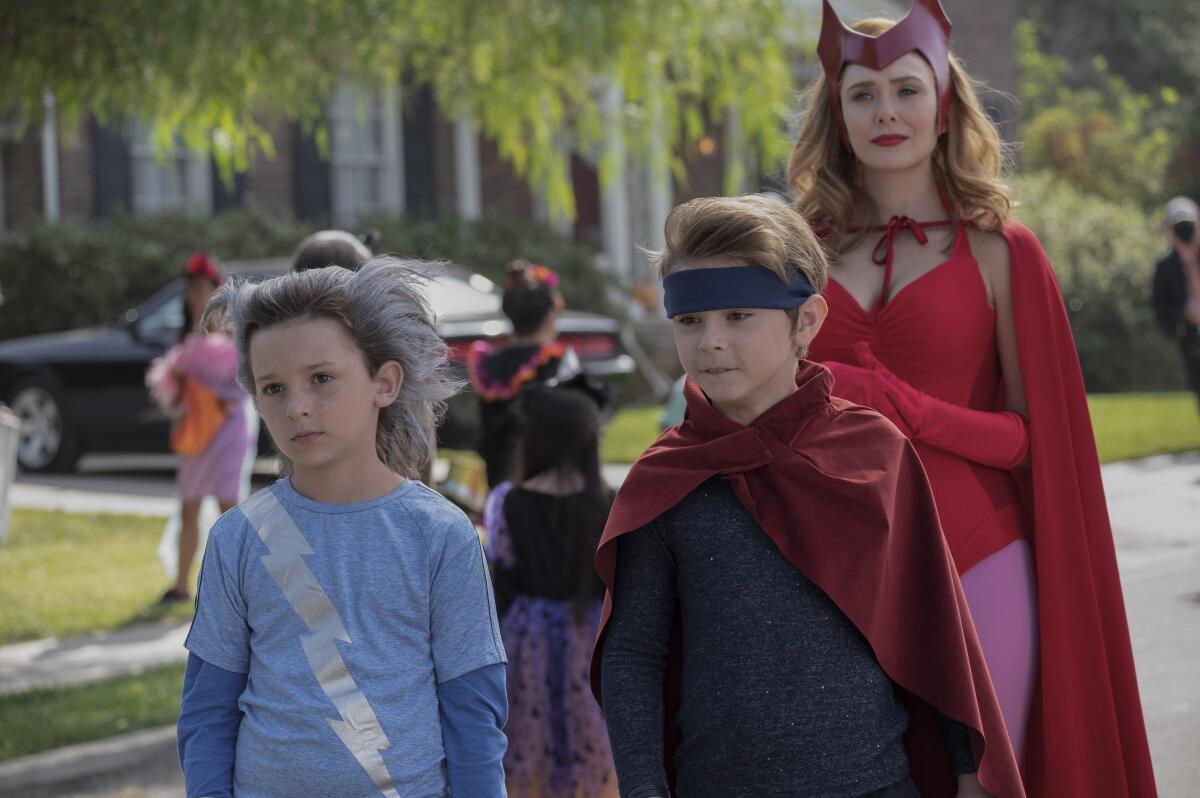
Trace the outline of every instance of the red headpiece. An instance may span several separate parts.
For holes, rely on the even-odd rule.
[[[909,52],[915,51],[921,54],[932,68],[939,93],[938,134],[945,132],[953,94],[949,65],[949,37],[952,25],[939,0],[917,0],[905,18],[877,37],[868,36],[846,28],[828,1],[824,0],[823,20],[818,45],[818,53],[825,72],[832,113],[844,143],[849,147],[849,141],[840,105],[838,87],[843,67],[852,62],[876,70],[882,69]]]
[[[188,259],[185,270],[185,277],[199,276],[206,278],[219,285],[224,282],[224,276],[205,252],[196,250]]]

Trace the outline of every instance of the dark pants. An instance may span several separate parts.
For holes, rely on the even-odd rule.
[[[875,791],[864,796],[861,798],[922,798],[911,778],[906,778],[902,781],[879,790]]]
[[[1186,337],[1180,341],[1180,349],[1191,390],[1197,395],[1198,402],[1200,399],[1200,335]]]

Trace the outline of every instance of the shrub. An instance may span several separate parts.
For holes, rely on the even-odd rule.
[[[1184,381],[1177,347],[1156,328],[1149,300],[1155,261],[1166,249],[1157,218],[1145,213],[1133,201],[1118,202],[1083,193],[1060,178],[1044,173],[1018,176],[1014,181],[1019,204],[1015,215],[1038,235],[1053,265],[1063,291],[1089,392],[1137,391],[1182,388]]]
[[[287,253],[307,231],[299,225],[252,211],[225,213],[209,219],[184,214],[138,217],[120,214],[90,225],[44,224],[0,236],[0,291],[4,294],[0,311],[0,339],[111,322],[180,273],[189,253],[203,248],[223,260],[263,257]]]
[[[0,235],[0,340],[114,321],[182,271],[187,256],[195,249],[205,249],[223,261],[289,256],[298,242],[313,230],[310,226],[250,209],[233,211],[209,218],[185,214],[138,217],[120,214],[89,225],[45,224]],[[467,222],[451,218],[439,220],[375,219],[368,224],[379,229],[383,235],[377,250],[430,259],[443,258],[468,267],[501,283],[504,263],[520,256],[560,270],[568,305],[580,309],[608,312],[607,279],[594,265],[592,253],[541,225],[493,219]]]

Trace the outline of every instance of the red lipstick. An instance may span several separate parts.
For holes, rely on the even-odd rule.
[[[878,136],[870,141],[875,145],[883,147],[891,147],[896,146],[908,140],[908,137],[900,134],[886,134]]]

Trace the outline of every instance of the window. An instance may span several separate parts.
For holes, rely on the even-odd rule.
[[[151,339],[176,338],[184,324],[184,296],[182,290],[146,313],[138,319],[138,332],[142,337]]]
[[[335,223],[344,227],[353,227],[364,215],[375,214],[397,215],[403,211],[402,189],[403,185],[401,128],[396,89],[388,89],[378,92],[370,92],[354,87],[342,87],[332,105],[330,139],[332,210]]]
[[[132,176],[132,210],[138,214],[150,214],[169,210],[188,209],[209,213],[212,208],[211,171],[207,155],[194,152],[177,143],[175,148],[161,156],[156,150],[153,141],[153,125],[136,123],[132,126],[130,151]]]

